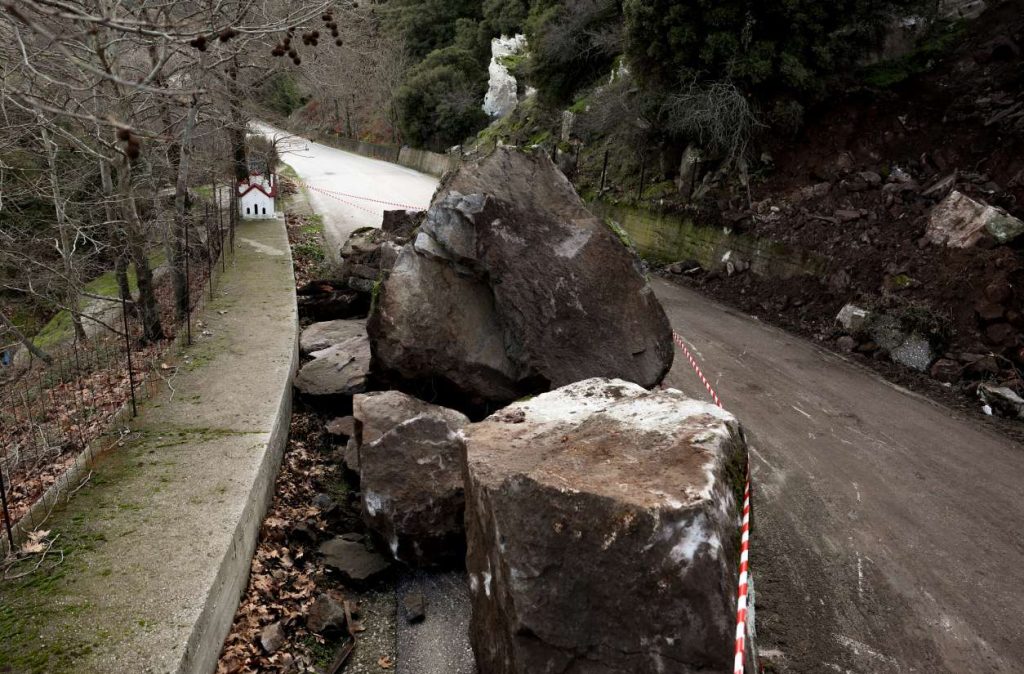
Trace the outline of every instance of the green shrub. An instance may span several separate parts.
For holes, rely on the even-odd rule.
[[[481,109],[487,86],[487,70],[474,53],[459,46],[451,46],[430,53],[424,61],[411,69],[408,76],[396,95],[395,100],[402,132],[407,142],[414,146],[440,150],[460,142],[465,138],[474,134],[487,124],[488,117]]]

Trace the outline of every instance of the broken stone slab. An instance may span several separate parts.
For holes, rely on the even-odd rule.
[[[315,323],[304,329],[300,336],[300,351],[304,354],[308,354],[326,349],[354,337],[366,335],[366,319],[342,319]]]
[[[359,263],[365,263],[376,259],[382,242],[387,238],[386,233],[380,229],[373,227],[365,227],[354,231],[342,246],[340,253],[346,262]]]
[[[934,207],[930,216],[925,235],[926,239],[936,245],[958,248],[966,248],[974,246],[984,238],[990,237],[1000,244],[1005,244],[1024,233],[1024,222],[1001,209],[973,199],[958,191],[954,191],[941,202]]]
[[[462,461],[464,449],[459,431],[469,423],[468,418],[456,411],[430,404],[396,391],[358,395],[353,402],[358,450],[356,461],[360,478],[363,521],[386,542],[393,556],[401,561],[418,566],[437,566],[461,559],[464,548]]]
[[[370,343],[365,334],[348,339],[324,350],[314,352],[310,354],[314,359],[301,367],[295,379],[295,387],[303,394],[314,396],[343,395],[353,395],[366,391],[370,370]]]
[[[346,540],[342,536],[321,544],[319,551],[325,564],[339,572],[344,579],[359,583],[371,582],[390,568],[391,562],[388,558],[370,550],[361,542]]]
[[[592,376],[619,377],[650,388],[660,382],[671,365],[673,355],[670,324],[643,273],[639,259],[602,220],[595,218],[545,153],[529,154],[501,147],[480,161],[464,163],[447,181],[431,207],[413,245],[405,247],[379,293],[377,307],[368,324],[378,371],[385,379],[407,389],[437,390],[469,400],[469,404],[500,404]]]
[[[1009,387],[1002,387],[984,383],[978,386],[978,395],[982,402],[987,405],[996,415],[1011,419],[1024,419],[1024,399]]]
[[[514,404],[466,430],[467,563],[473,601],[471,640],[481,671],[496,674],[575,671],[608,674],[667,671],[727,671],[731,665],[739,546],[738,525],[746,446],[738,421],[725,411],[672,390],[650,392],[622,380],[590,379]]]
[[[861,331],[867,323],[870,317],[870,312],[853,304],[848,303],[842,307],[836,318],[836,320],[844,329],[853,333]]]

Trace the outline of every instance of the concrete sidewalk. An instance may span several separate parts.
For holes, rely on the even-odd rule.
[[[215,299],[208,303],[193,347],[183,348],[173,362],[178,372],[156,397],[143,405],[123,446],[98,461],[90,481],[66,504],[53,513],[44,526],[56,542],[40,570],[20,580],[0,582],[0,672],[212,672],[244,587],[257,535],[273,485],[289,427],[292,376],[297,363],[297,316],[291,258],[283,220],[245,222],[238,230],[235,260],[217,286]]]

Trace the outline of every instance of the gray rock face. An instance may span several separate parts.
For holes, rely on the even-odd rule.
[[[405,210],[390,210],[383,213],[381,229],[392,238],[401,241],[407,241],[422,222],[424,215],[423,211]]]
[[[623,381],[592,378],[511,406],[466,430],[467,563],[473,602],[471,640],[481,672],[492,674],[567,672],[614,674],[653,674],[660,672],[729,671],[732,661],[736,577],[739,557],[738,506],[746,448],[740,427],[732,416],[712,405],[689,399],[676,391],[649,392]]]
[[[352,337],[327,349],[311,353],[314,359],[301,367],[295,379],[295,387],[303,394],[314,396],[337,395],[352,395],[366,391],[370,369],[370,350],[369,339],[364,335]]]
[[[465,416],[452,410],[429,404],[398,392],[358,395],[354,401],[359,469],[364,523],[387,542],[396,559],[419,566],[439,565],[460,559],[464,548],[464,496],[462,477],[463,444],[458,431],[470,422]]]
[[[300,351],[304,354],[308,354],[326,349],[354,337],[366,334],[366,321],[362,319],[350,319],[348,320],[337,320],[315,323],[304,329],[300,336]]]
[[[323,543],[318,549],[326,565],[338,571],[347,580],[359,583],[372,581],[391,567],[391,561],[385,557],[367,549],[363,543],[339,537]]]
[[[545,154],[531,155],[502,147],[477,163],[463,165],[437,197],[413,245],[405,247],[381,290],[377,308],[368,325],[378,370],[392,380],[448,387],[478,403],[503,402],[593,376],[618,377],[648,387],[658,384],[671,365],[673,355],[670,326],[663,310],[643,276],[638,259],[604,223],[590,214],[565,178]]]
[[[975,200],[957,191],[953,191],[944,200],[934,207],[929,219],[925,237],[933,244],[959,248],[972,247],[985,237],[989,237],[1001,244],[1007,243],[1024,233],[1024,222],[1001,209]]]

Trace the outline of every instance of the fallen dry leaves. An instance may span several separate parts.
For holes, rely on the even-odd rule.
[[[312,548],[299,541],[295,529],[328,530],[331,525],[323,520],[319,510],[311,505],[319,487],[334,480],[338,467],[324,450],[322,426],[312,413],[297,411],[293,414],[289,441],[275,486],[275,497],[262,526],[257,549],[251,565],[249,581],[221,655],[217,670],[218,674],[246,674],[258,672],[313,672],[316,665],[315,646],[324,644],[324,639],[305,628],[305,613],[318,594],[331,591],[322,566],[318,561]],[[265,653],[260,643],[261,632],[275,622],[282,622],[286,642],[271,654]]]

